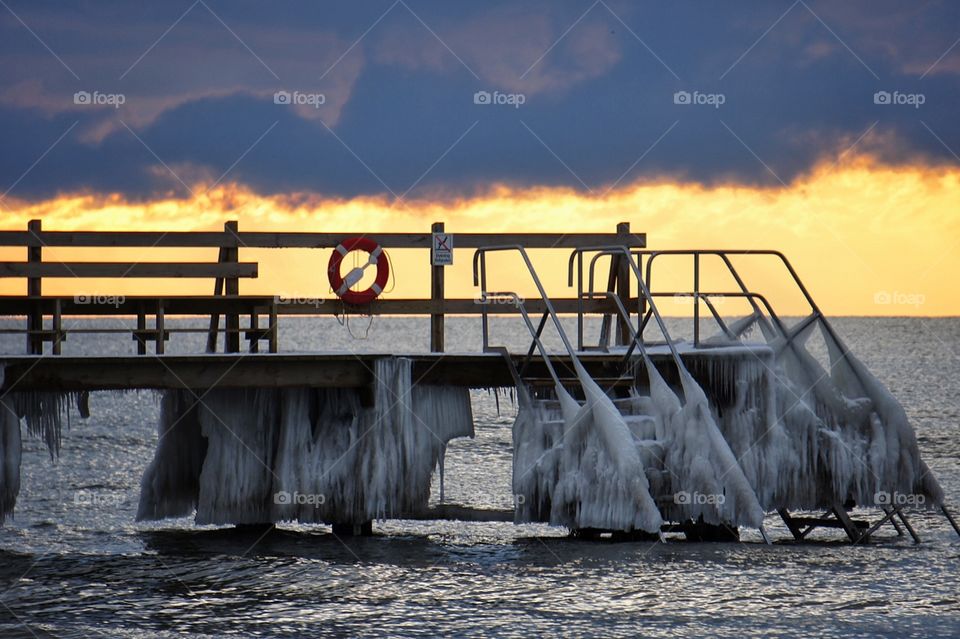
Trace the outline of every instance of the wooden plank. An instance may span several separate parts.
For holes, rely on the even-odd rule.
[[[41,355],[4,357],[0,360],[5,372],[0,392],[35,390],[59,391],[108,390],[143,388],[220,388],[256,387],[267,388],[294,387],[333,387],[338,388],[369,387],[376,359],[390,355],[374,353],[366,354],[335,353],[331,354],[218,354],[98,357],[76,356],[45,357]],[[513,386],[513,379],[505,360],[498,354],[432,354],[410,356],[414,383],[476,388]],[[590,374],[601,378],[609,368],[619,363],[620,355],[582,355],[581,360]],[[561,371],[573,370],[568,357],[559,355],[550,359]],[[534,375],[547,377],[543,361],[536,357],[529,366]],[[653,356],[657,365],[670,366],[667,356]],[[517,354],[513,358],[518,362],[523,355]]]
[[[34,236],[24,231],[0,231],[0,246],[93,247],[155,247],[160,248],[221,247],[270,248],[332,248],[345,238],[360,236],[370,237],[384,248],[409,248],[430,249],[432,239],[429,233],[339,232],[335,233],[285,232],[244,232],[234,235],[223,232],[146,232],[46,231]],[[635,233],[626,238],[607,233],[457,233],[456,247],[470,249],[492,246],[520,244],[531,249],[568,249],[601,246],[619,245],[625,241],[630,248],[646,248],[646,235]]]
[[[6,383],[19,390],[113,390],[139,388],[189,388],[194,389],[252,387],[271,388],[301,386],[350,388],[368,386],[371,381],[372,362],[365,364],[360,358],[352,357],[323,360],[284,360],[280,357],[262,354],[220,354],[197,359],[174,356],[103,358],[49,357],[42,361],[29,364],[5,362],[8,366]]]
[[[20,262],[0,262],[0,278],[147,278],[213,278],[217,277],[234,278],[238,277],[253,278],[258,277],[258,264],[254,262],[226,264],[199,262],[150,262],[134,263],[112,262],[50,262],[42,263]]]
[[[291,303],[275,304],[275,298],[264,296],[238,296],[234,298],[208,295],[191,296],[104,296],[46,297],[39,300],[39,306],[47,313],[51,313],[57,300],[61,302],[63,315],[78,316],[100,316],[137,315],[142,304],[154,308],[159,299],[164,301],[166,315],[206,315],[231,312],[246,314],[255,311],[266,313],[274,306],[279,315],[334,315],[342,312],[342,305],[334,298],[298,304]],[[445,299],[441,305],[428,299],[388,298],[376,300],[363,311],[378,315],[417,315],[424,316],[442,312],[448,315],[479,315],[483,307],[472,298]],[[35,305],[24,296],[0,296],[0,316],[25,315]],[[584,312],[594,314],[614,311],[613,302],[597,299],[584,301]],[[552,303],[559,314],[576,314],[578,306],[576,298],[553,298]],[[531,315],[543,314],[545,308],[543,301],[528,299],[524,305]],[[516,315],[518,311],[510,305],[494,305],[490,307],[490,314]]]

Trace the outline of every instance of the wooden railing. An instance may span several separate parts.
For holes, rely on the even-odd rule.
[[[270,353],[278,350],[277,315],[343,313],[343,304],[300,303],[269,296],[240,296],[239,279],[258,277],[258,263],[239,261],[240,249],[285,248],[333,248],[346,238],[368,235],[384,248],[432,249],[433,232],[443,232],[445,225],[436,222],[429,233],[381,233],[241,232],[236,221],[226,222],[222,232],[194,232],[44,231],[40,220],[32,220],[25,231],[11,230],[0,231],[0,248],[25,247],[28,259],[24,262],[0,262],[0,278],[18,278],[27,280],[27,296],[0,296],[0,316],[26,316],[26,330],[6,329],[1,332],[25,333],[29,354],[43,354],[44,343],[51,342],[51,352],[58,355],[69,332],[131,333],[141,355],[152,342],[158,355],[164,352],[164,344],[174,332],[207,332],[207,352],[215,352],[219,334],[223,332],[225,352],[240,352],[241,337],[249,341],[249,351],[258,352],[260,341],[268,341]],[[91,304],[81,296],[43,296],[43,278],[207,278],[214,279],[212,296],[115,296],[114,304]],[[455,249],[474,249],[513,243],[532,249],[569,249],[614,244],[636,249],[645,248],[645,235],[630,233],[629,224],[618,224],[616,233],[456,233]],[[361,310],[368,314],[430,315],[431,351],[443,352],[445,314],[479,314],[483,309],[473,299],[446,299],[444,288],[444,266],[431,266],[431,298],[409,299],[379,298]],[[43,248],[144,248],[218,248],[218,259],[214,262],[64,262],[43,260]],[[63,316],[103,316],[136,315],[137,329],[66,329],[63,324]],[[174,315],[210,315],[209,329],[165,327],[165,318]],[[575,298],[552,300],[559,313],[579,312],[580,306]],[[586,304],[585,311],[611,313],[612,305],[599,300]],[[618,284],[621,267],[611,264],[611,287]],[[527,300],[528,311],[535,312],[543,306],[543,300]],[[241,316],[249,316],[249,326],[241,328]],[[260,327],[260,316],[268,316],[268,326]],[[151,315],[154,319],[152,329],[146,321]],[[220,329],[220,315],[224,315],[224,329]],[[50,329],[43,327],[49,316]]]

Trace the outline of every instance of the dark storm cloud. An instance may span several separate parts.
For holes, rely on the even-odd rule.
[[[958,162],[960,126],[955,116],[960,72],[960,9],[951,3],[817,2],[664,3],[602,2],[453,3],[449,2],[258,3],[205,1],[146,5],[115,2],[8,2],[0,11],[0,114],[4,148],[0,163],[0,192],[12,187],[9,197],[36,198],[87,189],[145,198],[223,179],[245,183],[262,192],[313,191],[332,195],[469,193],[493,183],[569,186],[597,191],[651,176],[767,185],[788,182],[820,161],[854,146],[890,162]],[[301,105],[275,104],[276,91],[300,92]],[[106,104],[75,104],[74,93],[86,91]],[[476,92],[486,91],[506,104],[475,104]],[[874,93],[886,91],[890,99],[923,104],[875,104]],[[309,103],[313,94],[323,94],[323,104]]]

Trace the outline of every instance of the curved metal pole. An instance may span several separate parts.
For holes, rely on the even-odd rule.
[[[503,245],[478,248],[474,255],[474,285],[478,285],[478,257],[490,252],[515,251],[519,252],[538,290],[546,308],[558,331],[560,337],[571,358],[576,359],[576,353],[568,339],[553,305],[548,296],[524,247],[520,245]]]
[[[509,299],[514,306],[518,309],[540,353],[551,377],[557,385],[560,385],[560,380],[549,357],[545,347],[540,339],[520,298],[515,292],[486,292],[482,293],[484,305],[490,299]]]

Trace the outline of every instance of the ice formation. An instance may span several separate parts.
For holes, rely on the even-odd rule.
[[[460,388],[412,385],[409,358],[383,358],[376,361],[373,405],[365,406],[359,389],[215,389],[197,399],[190,391],[168,391],[164,396],[156,457],[143,476],[138,519],[189,515],[195,507],[197,523],[260,523],[290,520],[305,522],[357,523],[414,512],[426,507],[432,474],[452,437],[474,436],[469,391]]]
[[[861,506],[883,506],[912,495],[910,503],[935,507],[943,504],[943,492],[919,455],[916,436],[901,405],[820,319],[810,318],[783,332],[754,315],[732,324],[703,348],[681,348],[682,359],[656,359],[641,349],[635,358],[636,382],[628,397],[609,397],[578,363],[573,394],[558,384],[552,398],[535,398],[523,387],[516,392],[520,408],[513,430],[516,521],[542,521],[575,528],[658,531],[663,521],[690,521],[759,527],[765,513],[784,508],[808,510],[834,507],[850,500]],[[357,523],[414,512],[426,506],[432,475],[452,438],[474,434],[470,398],[467,389],[412,385],[409,359],[387,357],[376,361],[373,398],[359,389],[215,389],[209,392],[174,390],[163,393],[156,455],[143,475],[138,520],[195,515],[198,523],[260,523],[282,521]],[[21,422],[57,456],[66,407],[77,399],[82,414],[86,397],[54,392],[9,393],[0,403],[0,522],[13,512],[20,484]],[[830,363],[826,368],[808,350],[807,341],[819,327]],[[746,344],[743,337],[758,324],[766,344]]]
[[[28,434],[43,439],[53,460],[59,454],[63,419],[68,416],[67,406],[79,396],[72,393],[48,392],[17,392],[5,394],[0,400],[0,524],[13,513],[20,486],[21,446],[21,420],[25,421]],[[0,366],[0,382],[4,376]]]
[[[0,465],[0,523],[13,511],[20,488],[21,439],[19,416],[5,400],[0,400]]]
[[[662,520],[649,491],[649,486],[639,452],[633,444],[633,437],[623,417],[611,400],[578,364],[577,373],[584,390],[586,401],[582,406],[560,386],[556,388],[563,420],[563,431],[559,439],[562,446],[557,456],[556,483],[552,493],[550,522],[574,527],[587,528],[659,531]]]
[[[685,351],[683,361],[671,361],[665,367],[675,378],[671,385],[644,352],[636,357],[640,381],[629,398],[610,399],[578,368],[578,382],[586,401],[582,407],[563,387],[555,390],[556,399],[534,399],[523,393],[514,430],[514,490],[520,496],[517,521],[544,521],[576,528],[652,531],[660,526],[647,504],[653,498],[664,521],[702,520],[707,523],[761,527],[765,511],[830,508],[850,500],[862,506],[882,506],[911,495],[914,503],[941,506],[943,491],[920,458],[915,435],[902,407],[883,385],[843,346],[825,322],[802,322],[790,339],[766,326],[767,347],[743,344],[741,338],[759,318],[752,316],[729,326],[730,334],[706,341],[711,347]],[[829,372],[803,346],[818,323],[830,357]],[[649,481],[635,480],[638,460]],[[641,485],[648,494],[634,499]]]

